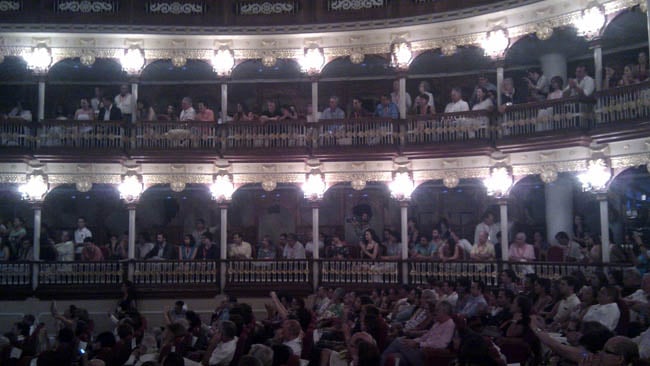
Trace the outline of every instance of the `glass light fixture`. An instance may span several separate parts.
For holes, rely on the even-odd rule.
[[[138,74],[144,66],[145,62],[144,53],[139,47],[134,46],[127,49],[125,49],[124,53],[120,59],[121,64],[123,69],[129,74]]]
[[[407,69],[412,61],[412,52],[410,44],[407,42],[399,42],[393,44],[392,56],[393,66],[394,66],[400,69]]]
[[[503,56],[510,43],[509,36],[508,38],[507,30],[502,28],[497,28],[489,32],[488,32],[486,37],[482,42],[481,46],[484,50],[485,55],[489,57],[496,58],[504,57]]]
[[[506,196],[513,184],[513,177],[510,173],[507,167],[496,167],[492,168],[490,176],[484,179],[484,184],[487,190],[487,195],[492,196],[499,198]]]
[[[606,189],[608,183],[612,175],[611,170],[603,159],[596,159],[588,162],[588,170],[577,176],[582,184],[583,191],[600,192]]]
[[[36,71],[34,72],[46,73],[48,70],[52,62],[52,58],[51,51],[47,46],[43,44],[39,44],[38,46],[34,47],[31,51],[24,54],[23,57],[25,60],[29,69]]]
[[[309,200],[314,201],[320,200],[322,199],[326,189],[326,184],[323,175],[317,170],[315,170],[307,174],[306,181],[303,185],[302,189],[304,193],[304,197]]]
[[[234,184],[230,175],[226,173],[221,173],[216,175],[215,175],[213,184],[211,185],[210,190],[213,200],[221,203],[223,202],[230,201],[235,190]]]
[[[49,189],[49,185],[46,176],[40,172],[35,172],[27,176],[27,182],[19,187],[19,191],[21,194],[23,199],[31,201],[42,201],[47,193]]]
[[[144,189],[141,177],[134,172],[130,171],[127,174],[123,175],[122,180],[118,187],[118,190],[120,194],[120,198],[129,203],[133,203],[138,201]]]
[[[393,181],[389,185],[389,189],[393,198],[399,201],[406,201],[410,200],[412,192],[414,191],[415,186],[414,182],[411,177],[409,172],[404,170],[405,171],[399,171],[394,173]]]
[[[577,29],[578,35],[590,39],[598,37],[606,21],[606,16],[603,7],[597,3],[592,2],[583,10],[581,16],[577,18],[574,24]]]
[[[220,76],[229,76],[235,64],[235,60],[233,51],[226,47],[222,47],[216,50],[211,60],[212,66],[214,71]]]
[[[305,49],[304,54],[302,58],[299,62],[301,67],[303,71],[309,74],[316,74],[320,72],[322,68],[325,63],[325,58],[322,49],[314,45]]]

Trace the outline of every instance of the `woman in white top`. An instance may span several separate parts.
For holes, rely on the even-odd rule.
[[[551,92],[547,95],[547,100],[551,100],[560,99],[563,97],[563,81],[562,77],[558,76],[554,76],[551,80]]]
[[[95,116],[94,111],[90,106],[90,105],[87,99],[83,98],[80,102],[81,108],[77,109],[75,113],[74,118],[76,120],[80,120],[85,121],[94,120]]]
[[[476,87],[476,97],[479,103],[474,104],[471,111],[485,110],[490,111],[494,108],[494,104],[492,100],[488,95],[487,89],[483,87]]]

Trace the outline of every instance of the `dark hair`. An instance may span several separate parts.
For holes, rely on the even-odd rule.
[[[530,67],[532,68],[528,68],[527,71],[529,73],[536,73],[542,75],[543,73],[543,71],[538,67]]]
[[[134,331],[132,326],[128,324],[124,323],[125,324],[120,324],[117,329],[117,333],[120,338],[120,339],[124,339],[128,337],[129,336],[133,335]]]
[[[207,232],[207,231],[205,232],[200,235],[211,241],[213,240],[213,236],[211,232]]]
[[[498,292],[504,292],[504,296],[511,302],[515,299],[515,295],[513,291],[509,289],[499,289]],[[498,296],[498,293],[497,294]]]
[[[614,336],[613,332],[599,322],[582,322],[582,336],[579,340],[579,344],[585,347],[586,350],[592,353],[595,353],[603,349],[604,346],[607,341]]]
[[[223,321],[220,325],[219,330],[222,335],[229,339],[231,339],[237,336],[237,328],[235,324],[231,321]]]
[[[551,292],[551,280],[547,278],[537,278],[536,283],[540,285],[543,289],[546,294],[550,294]]]
[[[184,237],[182,246],[183,246],[185,245],[184,240],[187,238],[189,238],[189,242],[190,246],[195,246],[195,240],[193,236],[194,235],[189,234],[185,234]]]
[[[418,95],[419,97],[420,98],[426,101],[427,103],[429,100],[429,96],[426,94],[423,93]]]
[[[83,243],[93,243],[93,238],[91,237],[86,237],[85,239],[84,237]]]
[[[283,344],[278,345],[272,345],[273,355],[273,361],[272,366],[277,366],[286,365],[289,359],[293,353],[291,349],[287,346]]]
[[[488,96],[488,92],[487,88],[480,86],[479,86],[475,89],[481,90],[483,92],[484,98],[490,97]]]
[[[565,240],[569,240],[569,237],[567,233],[563,231],[560,231],[555,235],[555,239],[559,240],[561,239]]]
[[[184,360],[181,354],[174,352],[172,352],[167,355],[163,361],[161,366],[184,366]]]
[[[521,324],[525,327],[529,327],[531,311],[532,311],[532,302],[527,296],[519,295],[514,300],[519,308],[521,312],[522,316]]]
[[[115,346],[116,342],[115,335],[111,332],[105,332],[98,334],[95,340],[95,341],[99,343],[102,348]]]
[[[375,366],[379,364],[381,360],[381,356],[378,348],[375,344],[367,342],[363,340],[357,340],[358,359],[357,366]]]
[[[370,233],[371,237],[371,239],[377,243],[378,243],[381,241],[373,229],[369,228],[364,231],[364,237],[363,239],[366,245],[367,244],[370,242],[365,239],[365,233],[368,232]]]
[[[428,235],[426,234],[421,234],[418,238],[418,242],[421,241],[422,238],[426,239],[428,243],[430,240],[430,239]]]
[[[511,279],[511,281],[515,283],[519,281],[519,279],[516,274],[513,270],[508,268],[509,269],[504,269],[503,272],[507,277]]]
[[[458,360],[460,365],[481,365],[488,366],[497,365],[490,355],[490,351],[486,339],[482,336],[470,330],[466,330],[461,336],[461,340]]]
[[[561,278],[561,280],[565,281],[569,287],[573,288],[573,291],[576,292],[577,290],[577,288],[578,282],[576,278],[572,276],[565,276]]]
[[[69,343],[73,342],[74,338],[74,332],[69,328],[62,328],[59,332],[57,338],[58,342],[61,343]]]
[[[555,76],[551,78],[551,85],[554,81],[555,82],[557,83],[560,90],[562,89],[563,85],[564,82],[562,77],[558,76]]]

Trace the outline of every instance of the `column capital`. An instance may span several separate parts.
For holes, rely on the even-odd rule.
[[[318,83],[318,82],[320,78],[320,74],[309,74],[309,79],[311,83]]]
[[[602,37],[600,36],[598,36],[588,40],[588,43],[589,49],[602,48]]]
[[[127,201],[126,206],[129,211],[134,210],[136,210],[138,202],[139,201],[134,201],[132,202],[128,202]]]
[[[399,205],[400,207],[404,207],[408,208],[410,204],[410,200],[399,200]]]
[[[508,197],[506,196],[502,197],[500,197],[496,200],[498,205],[502,206],[503,205],[507,205],[508,201]]]
[[[321,205],[321,200],[309,200],[310,206],[313,209],[319,209]]]
[[[219,209],[228,209],[229,207],[229,203],[231,202],[225,201],[221,202],[218,202],[218,205]]]
[[[598,192],[594,193],[597,200],[600,201],[607,201],[608,199],[608,192],[604,191],[606,192]]]
[[[42,209],[43,205],[43,201],[41,200],[37,201],[36,200],[32,201],[29,201],[29,205],[32,210],[38,210]]]
[[[128,83],[131,84],[138,84],[140,81],[140,74],[129,74]]]
[[[396,75],[398,79],[406,78],[408,74],[408,70],[406,69],[405,69],[400,68],[396,69]]]

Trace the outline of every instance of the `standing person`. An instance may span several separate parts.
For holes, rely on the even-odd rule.
[[[524,77],[524,80],[527,84],[529,92],[529,95],[532,100],[537,102],[546,100],[547,96],[549,92],[549,82],[541,69],[537,67],[534,67],[527,70],[528,77]]]
[[[11,250],[13,254],[17,253],[19,247],[23,240],[27,234],[26,230],[24,226],[24,220],[19,217],[14,217],[13,224],[10,231],[8,236],[9,244]]]
[[[182,110],[180,114],[179,119],[181,121],[192,121],[196,120],[196,113],[192,105],[192,99],[189,97],[184,97],[181,104]]]
[[[581,64],[576,67],[575,75],[575,79],[569,79],[568,84],[564,91],[564,97],[585,96],[591,96],[595,90],[595,83],[594,79],[587,74],[587,67],[583,64]]]
[[[182,261],[185,260],[194,260],[197,255],[197,249],[195,245],[195,241],[193,236],[189,234],[185,234],[183,241],[183,244],[178,246],[178,259]]]
[[[320,120],[333,119],[344,119],[345,115],[344,111],[339,107],[339,98],[336,96],[331,96],[329,99],[329,106],[321,114]]]
[[[379,253],[379,239],[375,232],[371,229],[367,229],[364,234],[364,240],[359,243],[361,254],[362,259],[376,259]]]
[[[393,89],[391,93],[390,92],[391,99],[398,107],[400,103],[399,82],[399,80],[394,80],[393,85]],[[410,94],[407,92],[405,92],[405,102],[406,110],[410,110],[412,106],[412,100]]]
[[[477,243],[479,240],[479,236],[481,232],[488,232],[488,241],[493,242],[491,243],[496,243],[496,234],[499,228],[495,224],[495,219],[493,213],[487,210],[483,215],[479,224],[475,227],[474,238],[474,243]]]
[[[435,108],[434,97],[432,93],[431,92],[431,87],[429,82],[427,81],[421,81],[419,84],[418,89],[419,93],[427,95],[428,97],[427,103],[431,108],[432,113],[435,113]]]
[[[86,227],[86,221],[85,217],[78,217],[77,222],[77,228],[74,233],[75,253],[75,259],[79,260],[83,249],[85,239],[93,236],[91,231]]]
[[[96,116],[99,114],[99,110],[103,107],[103,91],[100,87],[95,87],[94,90],[94,96],[90,101],[91,106]]]
[[[114,101],[116,107],[120,109],[122,116],[126,122],[131,122],[133,115],[135,113],[136,103],[134,98],[129,89],[130,89],[128,85],[124,84],[120,86],[120,93],[115,96]]]
[[[76,110],[74,117],[74,120],[89,121],[94,120],[95,118],[95,114],[89,103],[87,99],[83,98],[80,101],[80,108]]]

